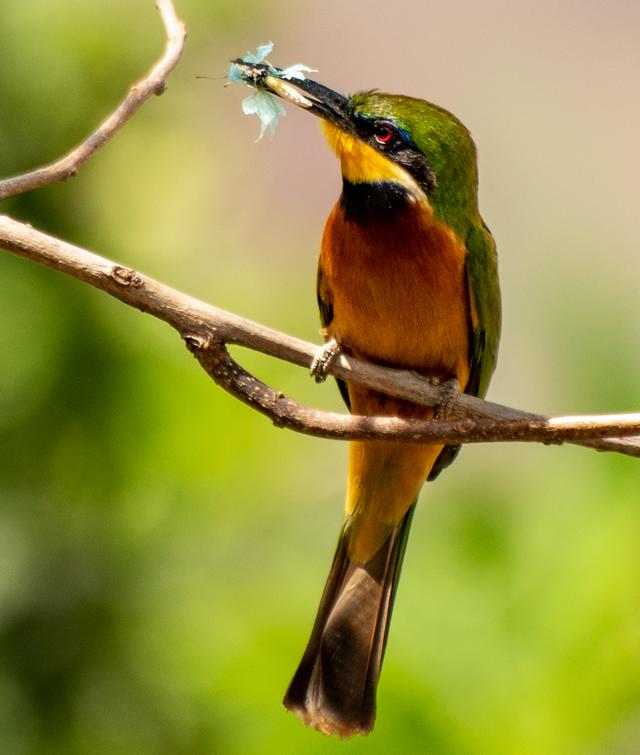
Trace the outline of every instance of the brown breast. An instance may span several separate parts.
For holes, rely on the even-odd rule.
[[[395,213],[387,220],[371,220],[365,224],[346,219],[339,201],[329,217],[325,228],[320,255],[321,281],[320,296],[332,304],[334,314],[328,332],[355,354],[369,359],[442,377],[456,376],[464,389],[468,377],[469,304],[465,270],[465,246],[454,233],[434,218],[431,208],[425,204],[413,204]]]

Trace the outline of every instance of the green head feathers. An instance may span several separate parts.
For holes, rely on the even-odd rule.
[[[477,172],[476,149],[469,132],[456,116],[432,103],[412,97],[367,91],[358,93],[348,99],[348,110],[357,135],[391,160],[401,165],[418,181],[437,215],[454,227],[463,238],[470,224],[477,220]]]

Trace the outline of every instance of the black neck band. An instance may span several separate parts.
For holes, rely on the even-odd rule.
[[[406,208],[410,203],[410,193],[406,188],[399,184],[392,182],[358,183],[351,183],[345,179],[343,183],[343,190],[341,198],[341,205],[344,213],[345,219],[357,222],[369,222],[377,218],[381,219],[386,215],[395,213]]]

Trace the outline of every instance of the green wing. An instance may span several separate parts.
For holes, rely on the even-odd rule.
[[[465,392],[471,395],[482,397],[486,394],[491,376],[495,368],[501,327],[501,306],[495,242],[487,227],[482,223],[472,227],[466,239],[467,252],[466,265],[470,302],[476,316],[472,322],[470,346],[470,375]]]
[[[487,390],[491,376],[495,368],[501,325],[501,307],[495,242],[488,228],[482,223],[473,226],[467,236],[466,243],[467,252],[466,259],[467,283],[472,314],[470,331],[469,360],[470,371],[465,393],[475,396],[483,397]],[[453,461],[460,450],[460,446],[445,446],[436,460],[427,480],[432,480]]]

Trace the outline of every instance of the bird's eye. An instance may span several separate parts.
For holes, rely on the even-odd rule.
[[[393,127],[388,124],[384,123],[380,123],[375,125],[374,132],[374,139],[380,144],[388,144],[392,139],[394,135],[394,131]]]

